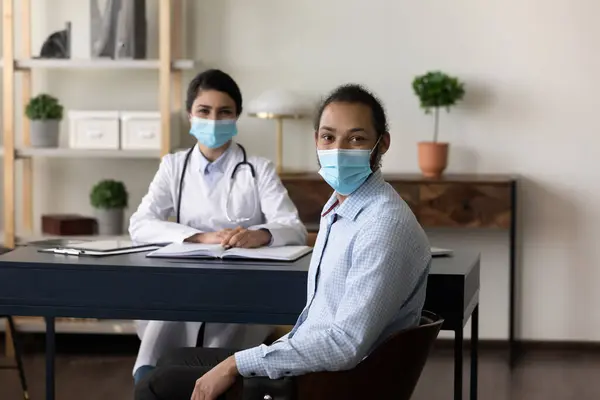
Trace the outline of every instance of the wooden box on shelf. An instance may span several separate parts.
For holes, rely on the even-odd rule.
[[[50,215],[42,215],[42,233],[47,234],[62,236],[87,235],[92,235],[96,233],[97,227],[97,222],[94,218],[71,214],[54,214]]]

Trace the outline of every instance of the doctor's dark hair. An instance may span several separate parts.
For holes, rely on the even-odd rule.
[[[388,131],[388,125],[386,115],[383,106],[377,97],[363,86],[356,84],[347,84],[338,87],[328,95],[318,108],[314,122],[314,130],[318,131],[321,117],[325,108],[330,104],[338,102],[363,104],[367,106],[371,109],[372,121],[374,127],[378,138]]]
[[[196,75],[190,82],[187,90],[186,101],[186,108],[188,113],[191,113],[192,106],[194,101],[201,91],[208,90],[214,90],[226,93],[232,98],[236,106],[236,115],[240,115],[242,112],[242,95],[239,87],[230,75],[218,69],[210,69]]]

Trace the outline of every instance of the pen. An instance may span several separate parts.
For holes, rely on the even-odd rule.
[[[53,249],[53,252],[58,254],[73,255],[78,255],[82,254],[82,251],[71,249]]]

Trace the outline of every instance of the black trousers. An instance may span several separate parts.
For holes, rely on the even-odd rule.
[[[192,394],[196,380],[202,376],[218,364],[234,354],[238,350],[215,348],[180,348],[159,359],[156,369],[151,372],[135,386],[135,400],[189,400]]]

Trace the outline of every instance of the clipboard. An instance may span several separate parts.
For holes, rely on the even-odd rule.
[[[103,240],[99,241],[94,241],[78,243],[67,246],[61,246],[45,248],[38,250],[40,252],[66,255],[81,256],[92,256],[97,257],[126,254],[149,251],[158,249],[164,245],[156,243],[150,244],[135,244],[129,240]]]

